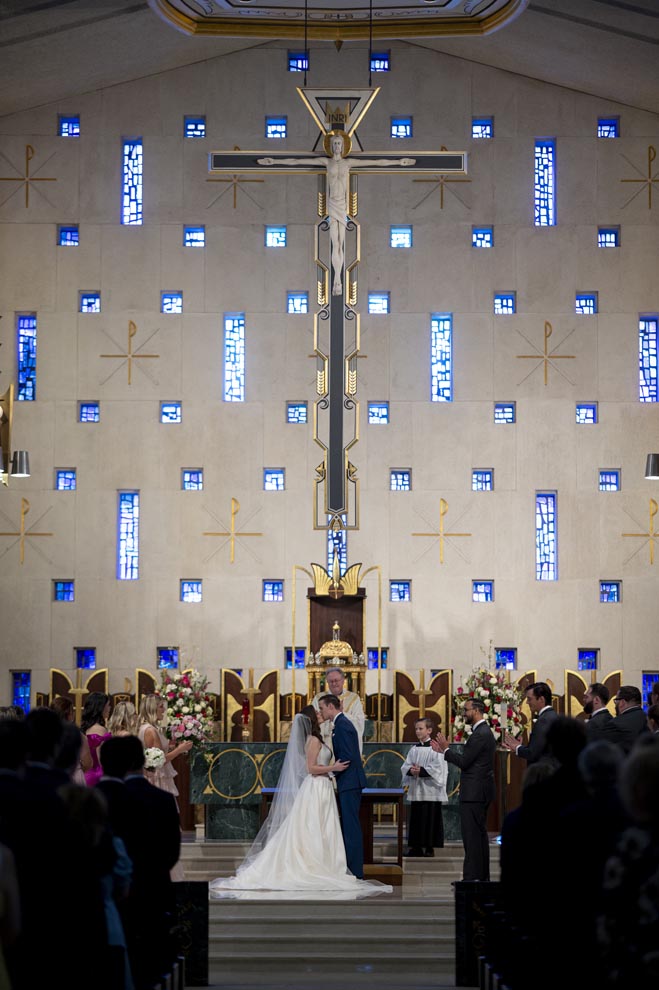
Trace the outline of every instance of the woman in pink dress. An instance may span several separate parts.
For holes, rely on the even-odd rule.
[[[179,794],[174,780],[177,774],[173,767],[172,762],[177,756],[190,750],[193,744],[191,740],[185,740],[174,746],[167,738],[162,728],[161,723],[166,711],[166,704],[164,699],[155,694],[150,694],[143,697],[140,707],[139,718],[138,735],[145,749],[156,748],[162,750],[165,755],[165,762],[163,766],[154,770],[145,771],[145,775],[150,782],[171,794],[176,798]]]
[[[92,759],[92,767],[85,772],[85,779],[88,786],[94,786],[100,779],[103,774],[99,761],[98,751],[103,742],[111,737],[111,733],[107,731],[106,724],[111,708],[111,700],[109,695],[101,692],[92,692],[86,697],[81,720],[81,730],[87,739]]]

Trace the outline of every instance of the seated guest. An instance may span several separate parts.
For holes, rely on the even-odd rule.
[[[81,720],[81,729],[87,738],[92,758],[92,767],[85,772],[87,786],[94,786],[103,775],[98,756],[98,750],[105,740],[112,737],[106,727],[106,722],[109,717],[111,708],[111,700],[109,695],[101,692],[92,692],[86,697]]]
[[[83,735],[75,724],[70,722],[64,722],[61,742],[54,763],[54,769],[63,772],[67,778],[67,783],[72,783],[78,786],[86,786],[84,774],[81,769],[81,759]]]
[[[60,717],[54,712],[45,707],[33,708],[26,717],[24,723],[28,731],[28,746],[26,764],[24,775],[27,782],[54,792],[60,787],[69,783],[69,776],[62,770],[55,767],[55,761],[60,747],[64,729],[64,725]]]
[[[641,736],[649,734],[646,715],[641,705],[641,694],[638,688],[632,685],[623,685],[618,690],[614,699],[616,716],[610,724],[603,738],[620,746],[624,754],[630,753],[635,743]]]
[[[85,772],[92,768],[92,760],[87,737],[82,733],[79,765],[76,769],[73,776],[73,782],[82,786],[86,785]],[[59,715],[65,723],[75,723],[75,716],[73,703],[69,698],[58,696],[51,703],[49,707]]]

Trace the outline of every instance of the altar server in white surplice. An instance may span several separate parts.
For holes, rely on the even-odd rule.
[[[444,834],[442,812],[442,802],[448,802],[447,790],[448,766],[442,754],[434,751],[429,744],[434,727],[432,720],[423,718],[417,721],[414,728],[419,742],[411,747],[401,768],[403,786],[408,786],[407,797],[409,804],[408,829],[408,857],[433,857],[435,848],[444,846]]]
[[[332,668],[327,671],[325,682],[326,690],[319,693],[313,699],[312,704],[317,711],[319,699],[330,692],[342,701],[342,711],[353,724],[357,732],[359,742],[360,754],[363,750],[363,738],[365,723],[365,714],[359,694],[345,689],[345,674],[338,668]],[[331,730],[331,723],[328,719],[320,725],[323,742],[332,749]]]

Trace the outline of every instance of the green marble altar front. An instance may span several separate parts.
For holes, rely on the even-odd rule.
[[[211,743],[203,750],[194,751],[191,768],[190,799],[192,803],[205,805],[206,819],[206,839],[248,841],[255,837],[260,823],[261,791],[262,787],[276,787],[286,749],[286,743]],[[410,743],[365,743],[363,757],[368,788],[396,788],[401,786],[401,766],[410,747]],[[445,837],[448,841],[461,839],[459,816],[459,771],[450,763],[448,781],[449,804],[443,807]],[[461,743],[451,747],[462,751]]]

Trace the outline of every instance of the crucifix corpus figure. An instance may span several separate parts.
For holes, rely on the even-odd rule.
[[[351,140],[345,131],[332,130],[325,135],[323,145],[328,155],[325,159],[319,155],[313,158],[261,158],[257,160],[258,164],[267,166],[282,165],[294,166],[309,165],[317,168],[324,165],[327,175],[327,204],[331,250],[331,261],[333,272],[332,295],[341,295],[343,291],[342,278],[345,256],[345,236],[348,220],[348,196],[350,171],[361,168],[403,166],[407,167],[415,165],[416,158],[387,159],[383,158],[379,159],[350,158]]]

